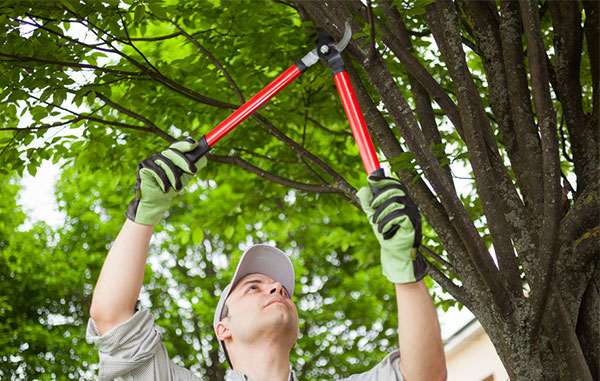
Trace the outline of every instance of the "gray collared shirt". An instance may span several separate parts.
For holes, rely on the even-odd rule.
[[[188,370],[177,365],[170,360],[162,340],[161,328],[154,323],[154,317],[146,310],[140,309],[130,319],[116,326],[101,336],[92,318],[88,322],[86,337],[87,341],[95,344],[99,352],[99,380],[135,381],[200,381],[201,379]],[[346,381],[402,381],[403,377],[399,371],[399,351],[395,351],[369,371],[342,379]],[[228,370],[225,381],[252,381],[242,373],[232,370]],[[295,372],[290,371],[289,381],[298,381]]]

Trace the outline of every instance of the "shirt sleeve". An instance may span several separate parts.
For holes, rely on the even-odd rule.
[[[358,374],[342,379],[345,381],[403,381],[404,379],[399,370],[400,354],[399,349],[389,354],[389,355],[372,369],[363,373]]]
[[[114,327],[101,336],[93,319],[89,318],[86,334],[86,341],[95,344],[99,352],[99,380],[138,380],[142,381],[161,380],[169,381],[173,380],[196,381],[201,380],[189,371],[173,363],[169,358],[162,340],[161,328],[154,323],[154,317],[146,310],[141,310],[136,312],[130,319]]]

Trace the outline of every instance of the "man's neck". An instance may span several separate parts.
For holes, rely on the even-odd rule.
[[[232,353],[232,361],[234,370],[248,376],[251,381],[288,381],[290,372],[289,351],[263,342],[262,344],[254,345],[250,347],[236,348],[235,353]]]

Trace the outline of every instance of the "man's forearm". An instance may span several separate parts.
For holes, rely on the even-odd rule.
[[[431,381],[444,380],[446,372],[445,357],[440,330],[435,307],[423,280],[413,283],[395,284],[398,308],[399,333],[399,343],[401,356],[400,369],[407,381],[426,380]]]
[[[120,323],[130,318],[134,313],[135,304],[138,298],[142,286],[149,243],[155,226],[138,224],[127,219],[107,255],[95,288],[90,311],[90,315],[95,322],[101,335]]]

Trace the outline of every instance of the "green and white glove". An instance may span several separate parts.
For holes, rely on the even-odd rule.
[[[135,186],[135,197],[130,203],[126,213],[127,218],[137,223],[148,225],[155,225],[161,220],[174,197],[181,193],[196,172],[207,165],[207,159],[203,155],[195,164],[184,154],[195,149],[199,145],[194,139],[188,139],[174,142],[167,149],[144,160],[138,164],[137,180]]]
[[[417,206],[408,196],[405,188],[398,180],[378,175],[370,175],[367,180],[371,187],[376,188],[375,193],[366,187],[361,188],[357,194],[364,212],[372,226],[381,248],[381,259],[382,271],[388,280],[395,283],[408,283],[417,281],[423,278],[427,272],[425,260],[417,251],[422,238],[421,225],[421,216]]]

